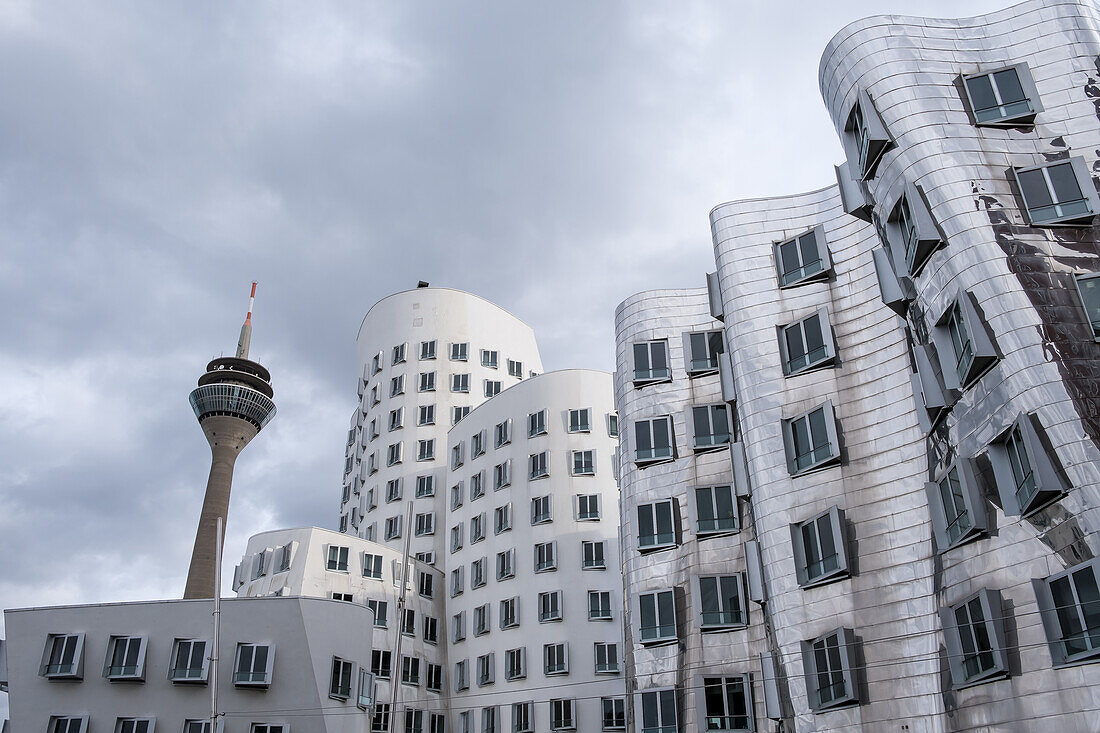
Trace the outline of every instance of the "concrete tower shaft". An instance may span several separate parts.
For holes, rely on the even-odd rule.
[[[228,511],[234,466],[239,453],[271,419],[276,412],[268,369],[247,358],[251,334],[251,308],[257,284],[253,283],[248,315],[242,328],[236,357],[225,357],[212,360],[189,399],[211,448],[211,466],[184,593],[184,599],[211,598],[217,592],[218,580],[215,576],[217,520],[222,519],[223,534]]]

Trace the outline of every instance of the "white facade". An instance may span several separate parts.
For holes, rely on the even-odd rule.
[[[183,600],[6,610],[5,615],[11,731],[53,731],[58,719],[77,719],[80,733],[107,733],[120,730],[125,721],[144,721],[148,731],[199,733],[202,720],[210,719],[210,663],[204,660],[212,646],[212,600]],[[229,733],[360,733],[368,729],[367,701],[359,698],[360,673],[370,663],[371,635],[349,633],[345,630],[371,626],[373,613],[363,606],[315,598],[273,597],[223,600],[219,650],[219,730]]]

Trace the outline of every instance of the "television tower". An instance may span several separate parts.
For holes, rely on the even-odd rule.
[[[251,318],[256,286],[253,281],[248,312],[241,330],[236,356],[217,358],[209,362],[206,373],[199,378],[197,388],[191,392],[189,400],[210,445],[212,457],[206,492],[198,526],[184,594],[184,599],[213,598],[219,587],[220,579],[215,577],[215,559],[217,540],[223,539],[229,503],[234,464],[239,453],[276,413],[269,371],[258,363],[248,359],[252,327]],[[222,521],[222,538],[216,537],[219,517]]]

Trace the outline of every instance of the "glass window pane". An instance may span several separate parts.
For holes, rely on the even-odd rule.
[[[1017,176],[1027,207],[1031,210],[1053,204],[1042,169],[1019,172]]]
[[[965,80],[975,111],[979,111],[997,106],[997,102],[989,75],[984,75]]]
[[[1057,201],[1062,203],[1076,201],[1083,197],[1070,163],[1057,164],[1046,169],[1051,181]]]
[[[1020,101],[1025,100],[1026,96],[1019,79],[1016,69],[1012,68],[996,72],[992,75],[1001,99],[1001,104],[1005,105]]]

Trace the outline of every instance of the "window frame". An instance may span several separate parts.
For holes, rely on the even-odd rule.
[[[837,361],[837,349],[831,326],[829,308],[823,307],[788,324],[776,326],[781,364],[784,377],[791,377],[835,366]],[[801,357],[806,359],[806,363],[796,368],[792,364],[787,334],[796,329],[800,335],[802,346],[806,349]],[[817,359],[809,360],[810,352],[808,348],[809,321],[817,317],[816,331],[822,343],[823,354]]]
[[[451,393],[468,394],[470,390],[469,384],[470,378],[470,373],[453,373],[451,376]]]
[[[1100,638],[1092,639],[1094,635],[1100,636],[1095,629],[1088,629],[1077,583],[1079,573],[1090,573],[1094,586],[1100,586],[1100,558],[1093,558],[1046,577],[1032,579],[1033,589],[1035,593],[1049,650],[1054,668],[1068,667],[1100,660]],[[1074,600],[1075,619],[1082,628],[1082,638],[1091,647],[1077,652],[1069,652],[1067,645],[1067,635],[1061,626],[1066,614],[1060,612],[1070,606],[1059,607],[1053,596],[1052,584],[1068,579]],[[1084,602],[1094,604],[1095,600]]]
[[[634,459],[637,466],[646,466],[676,460],[676,445],[674,425],[671,415],[666,414],[634,421]],[[643,456],[639,438],[639,429],[644,425],[648,426],[649,442],[652,447],[655,443],[654,439],[655,433],[652,427],[659,422],[667,424],[668,448],[649,447],[646,451],[648,455]],[[662,451],[667,450],[667,454]]]
[[[958,690],[1009,677],[1009,668],[1004,620],[1006,616],[999,591],[983,588],[978,591],[949,606],[938,609],[947,649],[948,665],[953,689]],[[976,601],[983,617],[980,622],[983,628],[978,634],[971,630],[965,643],[961,632],[958,615],[961,608],[966,611],[972,630],[977,624],[973,619],[971,608]],[[988,655],[990,667],[972,672],[967,672],[967,661],[973,657],[987,656]],[[979,649],[977,645],[981,643],[980,632],[988,644],[988,649]]]
[[[838,424],[831,399],[825,401],[806,411],[782,420],[782,431],[789,475],[793,477],[799,476],[837,465],[841,462],[841,453]],[[800,420],[807,419],[807,436],[813,437],[809,422],[810,416],[821,409],[825,418],[825,426],[828,443],[823,446],[814,446],[809,455],[816,458],[816,453],[824,447],[831,447],[829,454],[803,467],[796,465],[799,458],[795,453],[794,425]]]
[[[512,428],[512,418],[508,418],[494,426],[494,448],[499,448],[511,442]]]
[[[672,376],[669,342],[668,338],[660,338],[634,342],[632,343],[631,357],[633,361],[633,385],[637,388],[653,384],[671,382]],[[663,354],[665,366],[659,369],[653,369],[653,362],[654,347],[659,347],[663,349]],[[646,362],[650,368],[642,370],[638,368],[639,347],[644,347],[646,351]]]
[[[144,681],[146,654],[148,642],[148,636],[128,635],[111,635],[108,640],[107,651],[104,662],[103,677],[111,681]],[[122,641],[127,645],[124,654],[123,664],[116,672],[116,665],[111,664],[113,663],[117,645]],[[133,665],[125,664],[129,656],[130,648],[132,644],[136,644],[136,657]]]
[[[571,462],[571,476],[592,476],[596,474],[595,463],[595,457],[596,451],[593,449],[570,450]]]
[[[606,540],[582,540],[582,570],[606,570]],[[589,554],[593,555],[590,562],[588,558]],[[590,546],[593,552],[588,552]],[[600,552],[595,551],[598,546]]]
[[[994,481],[1005,515],[1029,517],[1063,498],[1068,492],[1069,485],[1053,447],[1048,445],[1037,413],[1020,412],[1012,423],[993,439],[986,449],[994,474]],[[1030,477],[1033,491],[1024,501],[1020,501],[1020,485],[1016,478],[1016,465],[1023,469],[1023,463],[1019,461],[1019,448],[1015,449],[1017,460],[1013,460],[1014,452],[1012,446],[1018,442],[1023,449],[1023,457],[1030,471],[1024,478],[1025,483]]]
[[[832,262],[823,225],[818,224],[795,235],[772,243],[773,259],[779,289],[786,289],[829,280],[832,270]],[[802,243],[807,236],[812,236],[817,253],[819,268],[805,273],[808,266],[803,260],[804,254]],[[800,265],[796,270],[786,271],[782,255],[783,247],[794,243]],[[800,272],[804,273],[785,281],[789,276]]]
[[[1100,200],[1095,189],[1087,163],[1081,156],[1073,156],[1069,158],[1046,162],[1031,166],[1015,166],[1010,169],[1011,178],[1019,195],[1020,209],[1030,227],[1076,227],[1091,226],[1097,213],[1100,213]],[[1083,213],[1059,214],[1055,216],[1037,220],[1029,203],[1020,180],[1020,175],[1037,171],[1044,171],[1043,178],[1048,194],[1053,201],[1053,184],[1048,170],[1062,165],[1069,165],[1082,198],[1071,201],[1058,201],[1038,208],[1059,208],[1071,203],[1084,203],[1089,211]]]
[[[556,641],[543,644],[543,673],[545,677],[569,675],[569,657],[568,642],[564,641]],[[551,656],[554,656],[554,664],[551,666]]]
[[[505,650],[505,681],[511,681],[521,679],[525,679],[527,675],[526,652],[526,646]]]
[[[857,175],[859,181],[867,181],[874,178],[878,167],[887,151],[894,147],[894,142],[871,97],[865,89],[858,89],[856,98],[845,119],[845,123],[842,129],[842,142],[850,170]]]
[[[1089,303],[1086,299],[1085,292],[1082,288],[1082,281],[1088,282],[1087,286],[1090,290],[1094,287],[1100,288],[1100,272],[1079,272],[1074,274],[1074,279],[1076,290],[1086,317],[1086,322],[1089,326],[1093,335],[1095,341],[1100,342],[1100,299],[1096,303],[1097,319],[1093,320],[1092,316],[1089,311]]]
[[[538,542],[533,545],[534,567],[533,573],[540,573],[556,571],[558,568],[557,540],[551,540],[544,542]],[[540,564],[540,551],[546,556],[547,552],[549,557]]]
[[[756,730],[753,694],[753,675],[746,673],[728,673],[718,672],[695,675],[695,695],[696,717],[707,731],[719,731],[723,733],[746,733]],[[722,702],[722,715],[708,715],[708,689],[716,679],[721,686],[721,693],[718,697]],[[728,706],[731,694],[730,686],[739,687],[741,695],[741,703],[745,710],[745,715],[734,715]],[[711,727],[712,720],[718,727]]]
[[[934,481],[927,482],[925,486],[933,527],[933,534],[938,552],[942,554],[949,550],[981,538],[988,528],[988,510],[971,463],[966,458],[960,458],[943,470]],[[946,505],[945,491],[949,491],[954,505],[960,500],[964,503],[961,512],[956,505],[949,509]],[[950,489],[950,482],[953,475],[958,484],[958,493]],[[965,514],[969,522],[969,527],[957,524]]]
[[[450,345],[450,361],[468,362],[468,352],[469,342],[452,342]]]
[[[1044,110],[1027,63],[1021,62],[989,70],[960,75],[959,79],[962,89],[962,99],[973,124],[978,127],[1009,127],[1032,126],[1037,115]],[[1023,102],[1027,102],[1027,110],[1009,115],[1003,114],[995,118],[979,119],[979,113],[987,109],[1002,109],[1008,105],[1002,103],[993,108],[977,109],[968,82],[983,77],[990,77],[990,86],[996,98],[1000,99],[1000,91],[993,75],[1009,70],[1015,71],[1020,86],[1025,95]]]
[[[436,360],[437,342],[436,338],[429,341],[420,341],[419,360]]]
[[[749,620],[747,586],[744,573],[739,572],[728,573],[707,574],[695,576],[693,584],[698,593],[692,593],[692,603],[695,616],[699,621],[699,628],[703,634],[747,627]],[[712,611],[704,607],[704,586],[709,581],[715,581],[715,598],[718,607]],[[725,581],[732,582],[735,594],[736,608],[726,608],[728,599],[724,597],[722,589]],[[708,614],[720,616],[708,621]]]
[[[564,602],[563,591],[559,590],[541,591],[538,595],[538,623],[552,623],[564,621],[564,611],[563,606]]]
[[[546,494],[531,498],[531,525],[534,526],[553,522],[553,494]],[[543,503],[545,506],[545,512],[541,511]]]
[[[167,674],[167,679],[173,683],[186,684],[203,684],[208,681],[209,667],[209,661],[208,653],[211,648],[211,640],[203,638],[181,638],[174,638]],[[188,660],[193,660],[195,652],[193,646],[200,642],[203,646],[200,655],[200,666],[196,668],[191,666],[185,667],[179,667],[181,646],[185,644],[189,644]],[[198,675],[185,674],[197,671]]]
[[[679,711],[679,696],[675,687],[660,687],[634,691],[634,708],[637,712],[635,720],[635,724],[639,733],[676,733],[680,732]],[[652,725],[646,725],[647,720],[646,713],[651,709],[657,714],[656,720],[650,721]],[[651,697],[655,697],[655,705],[651,708],[646,700]],[[673,720],[665,720],[665,712],[671,712]]]
[[[996,364],[1000,357],[995,345],[986,328],[986,323],[977,310],[972,296],[968,291],[960,290],[951,300],[935,323],[932,334],[946,387],[960,392],[967,390],[975,384]],[[964,354],[956,354],[955,340],[952,334],[952,323],[959,323],[961,318],[963,335],[968,338],[962,346]]]
[[[274,643],[268,642],[237,642],[232,671],[234,687],[245,687],[266,688],[270,686],[273,676],[273,670],[276,648]],[[258,673],[255,670],[255,649],[266,646],[266,663],[263,677],[259,679],[254,679]],[[242,650],[247,647],[253,649],[252,656],[252,662],[249,673],[241,673],[241,666]],[[242,674],[247,674],[251,679],[241,679]]]
[[[638,641],[643,646],[656,646],[678,642],[679,637],[677,628],[676,595],[674,588],[659,588],[641,592],[636,594],[633,602],[637,611],[638,624]],[[652,597],[652,613],[656,625],[651,627],[643,626],[647,603],[644,599]],[[671,621],[663,618],[666,610],[671,613]],[[647,634],[645,629],[653,629],[655,633]],[[662,607],[663,599],[667,599],[667,603]]]
[[[820,712],[860,704],[859,693],[857,685],[855,646],[857,642],[852,629],[841,627],[830,631],[814,639],[800,641],[808,702],[813,712]],[[822,700],[819,684],[823,675],[830,675],[835,672],[831,667],[824,673],[818,669],[816,649],[817,644],[824,644],[826,662],[831,665],[834,660],[839,662],[838,672],[844,685],[844,693],[828,700]],[[835,650],[837,659],[829,659],[830,651],[829,638],[836,636]],[[837,685],[834,681],[829,687]]]
[[[576,709],[576,704],[574,698],[550,698],[550,731],[577,730]],[[555,707],[560,708],[560,716],[555,718]]]
[[[598,590],[588,590],[588,615],[587,617],[589,621],[613,621],[612,599],[610,590],[596,589]],[[595,599],[595,605],[592,603]]]
[[[841,580],[850,576],[848,529],[843,510],[834,504],[823,512],[819,512],[805,520],[789,525],[791,535],[797,581],[800,588],[807,589]],[[814,536],[818,546],[815,554],[821,558],[814,562],[822,564],[822,572],[811,575],[804,540],[803,527],[814,526]],[[826,526],[830,528],[831,542],[837,561],[837,567],[828,570],[824,568],[825,559],[821,545],[820,521],[827,518]]]
[[[591,416],[592,412],[591,408],[586,407],[584,408],[572,408],[567,411],[567,433],[571,434],[582,433],[590,433],[592,421]]]
[[[418,393],[428,393],[436,391],[436,371],[430,371],[428,372],[420,372],[418,382]]]
[[[626,731],[626,713],[625,698],[621,696],[612,696],[610,697],[601,697],[601,730],[606,731]]]
[[[489,652],[476,658],[476,663],[477,683],[478,687],[484,687],[495,683],[495,652]]]
[[[528,414],[528,432],[527,437],[529,439],[548,434],[548,409],[544,409],[534,412]]]
[[[600,675],[620,674],[622,666],[617,642],[604,642],[594,642],[593,646],[594,662],[594,674]],[[614,659],[614,664],[611,663],[610,659]],[[601,655],[603,659],[601,664]]]
[[[328,694],[329,698],[345,701],[349,700],[352,692],[355,663],[350,660],[346,660],[338,656],[333,656],[330,674],[330,682]],[[347,685],[343,685],[345,677],[345,669]]]
[[[672,497],[637,504],[634,515],[637,525],[638,551],[642,554],[665,550],[679,545],[682,537],[682,532],[678,498]],[[668,505],[670,528],[670,533],[661,533],[657,513],[657,505]],[[643,521],[641,511],[648,508],[650,516],[650,522],[655,534],[643,536],[647,538],[652,537],[653,541],[644,543],[642,531]],[[670,535],[667,540],[661,541],[666,535]]]
[[[947,238],[933,214],[924,189],[921,185],[906,180],[903,192],[890,210],[885,224],[886,240],[896,273],[902,273],[911,278],[916,278],[921,274],[935,252],[947,246]]]
[[[686,407],[685,422],[689,432],[690,444],[695,454],[725,450],[733,443],[736,436],[733,420],[733,413],[728,404],[723,402],[702,404],[691,404]],[[724,414],[728,432],[716,432],[717,414]],[[707,432],[700,432],[697,418],[701,411],[705,411],[706,427]]]
[[[734,484],[721,483],[694,487],[691,493],[693,512],[693,531],[697,537],[702,538],[731,534],[739,532],[741,528],[737,489]],[[719,501],[719,490],[727,491],[729,495],[729,504],[733,515],[726,517],[720,516]],[[707,514],[714,516],[704,521],[700,493],[705,493],[708,498]],[[703,528],[703,521],[711,522],[713,526]]]

